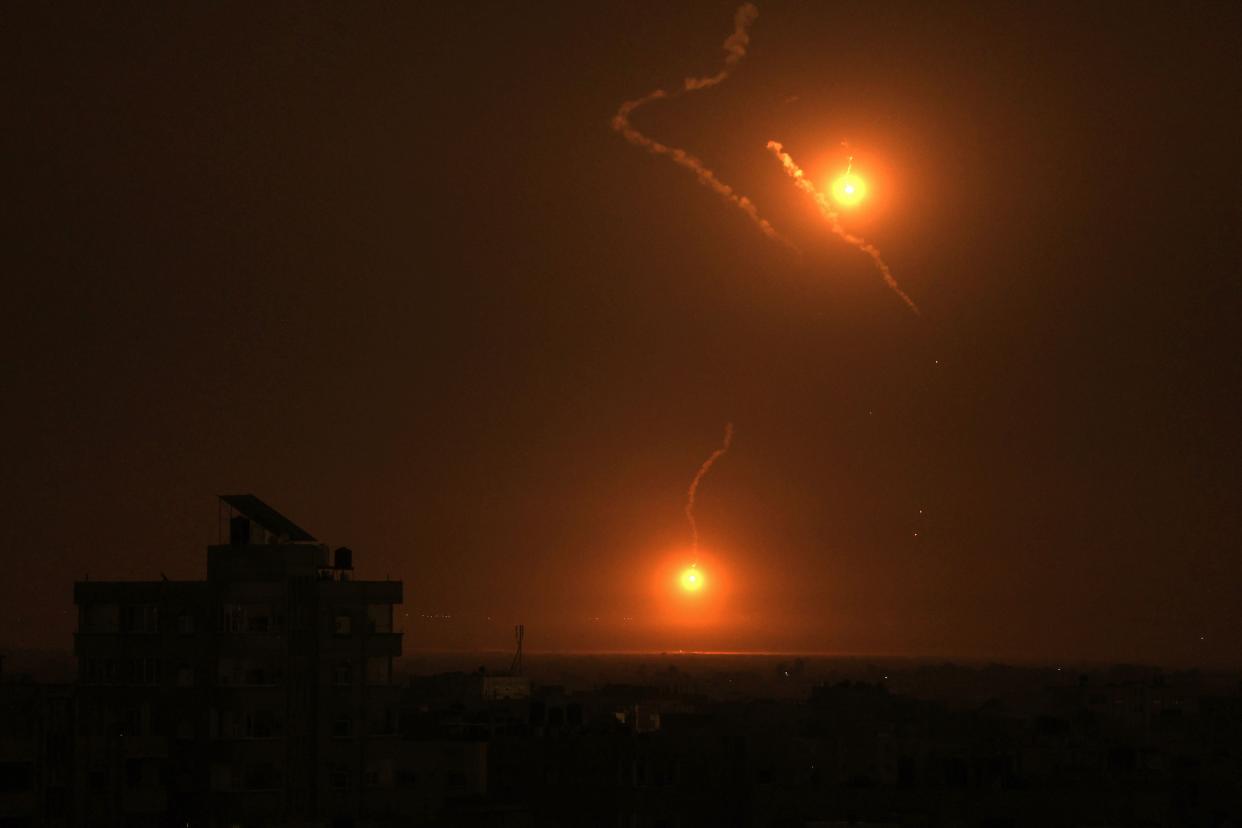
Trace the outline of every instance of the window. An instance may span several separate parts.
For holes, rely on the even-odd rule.
[[[176,676],[176,684],[180,687],[189,687],[194,685],[194,670],[192,666],[188,664],[181,664],[177,667]]]
[[[158,659],[150,658],[137,658],[133,659],[122,659],[119,664],[119,669],[116,675],[104,679],[104,683],[118,682],[124,684],[148,686],[158,684],[160,679],[160,664]]]
[[[336,663],[333,669],[333,683],[337,685],[349,685],[353,683],[352,672],[352,662],[348,660],[343,660]]]
[[[217,663],[217,682],[222,685],[270,686],[279,684],[282,678],[279,661],[271,659],[240,659],[229,657],[220,657]]]
[[[261,633],[278,632],[283,623],[283,615],[277,613],[271,605],[264,604],[248,607],[248,616],[247,631],[253,633]]]
[[[277,722],[274,714],[266,711],[247,711],[235,709],[213,710],[211,717],[211,738],[229,740],[255,738],[269,738],[274,735]]]
[[[392,632],[392,604],[368,604],[367,609],[369,630],[374,633],[388,633]]]
[[[332,727],[332,736],[335,738],[349,738],[352,734],[352,720],[347,716],[339,716],[333,720]]]
[[[231,685],[241,683],[238,679],[239,665],[237,660],[229,657],[219,657],[217,664],[217,683],[221,685]]]
[[[290,630],[305,630],[309,628],[309,619],[311,615],[304,603],[295,603],[290,606],[288,611],[289,625]]]
[[[68,810],[68,803],[63,791],[48,791],[46,798],[46,816],[54,818],[48,822],[55,824],[65,824]],[[65,783],[58,783],[56,787],[63,787]]]
[[[271,762],[263,762],[261,763],[252,763],[245,766],[243,777],[243,787],[248,790],[274,790],[281,787],[283,780],[280,770]]]
[[[255,686],[275,684],[273,672],[268,666],[262,663],[252,662],[246,665],[245,676],[245,684]]]
[[[139,707],[128,707],[120,712],[119,720],[117,724],[118,728],[118,735],[125,737],[136,737],[142,735],[143,721],[143,710]]]
[[[129,633],[153,633],[158,632],[158,608],[149,605],[122,606],[120,618],[122,632]]]
[[[180,635],[192,635],[195,631],[195,621],[194,616],[188,613],[183,613],[178,616],[177,621],[177,630]]]
[[[373,707],[369,710],[368,725],[369,735],[379,736],[392,734],[396,732],[394,710],[390,707],[385,706],[377,708]]]
[[[394,774],[393,769],[393,764],[391,760],[373,760],[366,766],[365,777],[366,785],[370,787],[388,787],[392,786]]]
[[[223,632],[237,633],[242,632],[246,629],[246,612],[243,606],[235,604],[227,604],[222,607],[221,628]]]
[[[221,607],[220,629],[224,632],[235,633],[266,633],[279,631],[283,621],[283,615],[275,613],[270,605],[258,604],[251,605],[235,604],[226,604]]]
[[[468,785],[468,780],[465,774],[459,771],[449,770],[444,775],[445,781],[445,785],[449,792],[460,792],[466,789]]]
[[[349,788],[349,774],[347,769],[338,766],[331,769],[329,773],[329,777],[331,788],[342,790]]]
[[[34,771],[32,763],[18,761],[0,763],[0,793],[14,793],[30,791],[34,789]]]
[[[115,604],[89,604],[82,607],[80,620],[82,632],[99,633],[116,633],[119,628],[119,607]]]
[[[160,673],[160,664],[158,659],[150,658],[135,659],[134,666],[134,683],[142,685],[154,685],[159,683]]]
[[[140,758],[131,758],[126,760],[126,785],[130,788],[136,788],[153,787],[155,783],[155,773],[158,769],[154,765],[153,761]]]
[[[334,634],[340,636],[349,636],[351,633],[351,619],[349,615],[345,614],[337,614],[334,619]]]
[[[250,738],[276,738],[282,733],[282,727],[275,711],[268,709],[261,709],[247,713],[244,720],[245,735]]]
[[[366,659],[366,681],[368,684],[379,685],[388,684],[390,680],[390,661],[389,657],[383,656],[373,656]]]
[[[225,763],[218,763],[211,766],[211,780],[210,785],[212,790],[231,790],[233,787],[233,768],[231,764]]]
[[[104,673],[102,660],[94,658],[88,658],[83,660],[80,670],[81,680],[86,684],[98,684],[103,682],[103,677]]]

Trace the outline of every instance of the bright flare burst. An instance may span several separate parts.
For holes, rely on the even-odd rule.
[[[855,206],[865,198],[867,190],[865,181],[848,171],[837,179],[832,186],[832,193],[837,202],[845,206]]]
[[[696,592],[702,590],[704,583],[704,578],[700,570],[695,567],[690,567],[682,572],[680,579],[682,589],[688,592]]]
[[[802,170],[778,141],[768,141],[767,149],[780,161],[784,170],[799,188],[811,198],[832,232],[846,242],[868,255],[886,283],[915,314],[920,314],[918,307],[910,297],[900,288],[879,251],[874,245],[864,239],[849,232],[841,223],[839,214],[829,200],[826,194],[822,193],[807,178]],[[855,180],[854,194],[860,198],[865,192],[865,187],[860,191],[857,186],[859,180]],[[847,169],[846,175],[837,181],[850,179],[853,169]]]

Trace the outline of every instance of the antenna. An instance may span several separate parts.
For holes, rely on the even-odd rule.
[[[522,654],[524,635],[524,624],[515,625],[515,630],[516,650],[509,669],[509,675],[514,676],[520,676],[522,671]]]

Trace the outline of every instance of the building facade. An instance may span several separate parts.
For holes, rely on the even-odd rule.
[[[38,684],[28,681],[11,682],[0,676],[0,828],[11,826],[73,826],[72,793],[73,744],[76,703],[72,685]]]
[[[397,746],[398,691],[392,680],[393,660],[401,654],[401,634],[394,629],[394,606],[402,602],[402,582],[356,580],[351,550],[330,548],[252,495],[222,496],[220,542],[208,548],[206,581],[77,582],[74,594],[80,617],[75,642],[79,685],[79,722],[74,767],[80,825],[373,825],[395,818],[386,797],[369,794],[391,787]]]

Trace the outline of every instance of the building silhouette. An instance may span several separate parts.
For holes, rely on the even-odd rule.
[[[71,685],[8,681],[6,675],[0,682],[0,826],[65,826],[78,824],[72,807],[74,790],[71,777],[75,719],[74,689]]]
[[[394,771],[399,690],[392,683],[392,660],[401,654],[401,634],[393,628],[393,608],[402,601],[402,582],[356,580],[351,550],[330,548],[251,494],[220,497],[220,542],[208,548],[205,581],[77,582],[73,593],[80,620],[75,640],[79,685],[74,777],[81,825],[176,825],[349,824],[375,810],[392,810],[394,804],[367,792],[390,785]]]
[[[761,656],[552,657],[522,667],[523,626],[516,627],[516,651],[508,669],[417,673],[397,686],[391,673],[403,641],[392,622],[403,584],[356,580],[349,549],[331,550],[253,496],[221,497],[219,542],[208,548],[206,581],[78,582],[77,682],[42,685],[20,675],[0,675],[0,828],[44,826],[174,826],[364,828],[399,826],[631,826],[635,828],[759,827],[1144,825],[1168,828],[1242,826],[1242,687],[1234,673],[1223,676],[1122,665],[1077,674],[1059,668],[840,659],[780,661]],[[619,682],[575,675],[589,664],[618,671]]]

